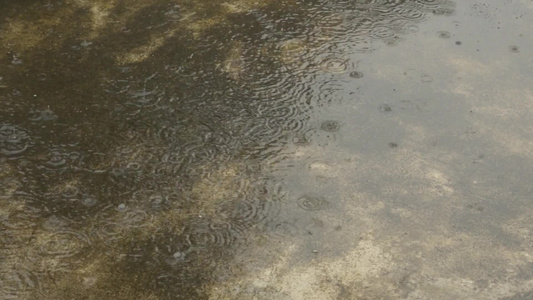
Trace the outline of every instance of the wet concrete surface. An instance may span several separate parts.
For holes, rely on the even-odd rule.
[[[4,1],[0,1],[0,299],[516,299],[530,299],[533,288],[533,185],[533,40],[529,32],[533,24],[533,5],[527,0],[454,2],[446,0],[364,1],[120,1]]]

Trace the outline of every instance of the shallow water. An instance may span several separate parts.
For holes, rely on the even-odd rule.
[[[0,275],[0,299],[529,299],[533,290],[532,180],[533,176],[533,40],[529,33],[533,23],[533,5],[527,0],[453,2],[449,0],[347,1],[186,1],[80,0],[20,1],[0,0]]]

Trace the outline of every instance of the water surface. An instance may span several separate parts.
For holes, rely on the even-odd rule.
[[[533,40],[528,33],[533,24],[533,6],[528,0],[454,2],[450,0],[286,1],[120,1],[4,1],[0,1],[0,299],[530,299],[533,288],[532,182],[533,176]]]

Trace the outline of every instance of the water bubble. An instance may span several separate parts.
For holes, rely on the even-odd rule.
[[[320,127],[323,131],[330,132],[335,132],[339,131],[340,127],[340,123],[337,121],[331,120],[327,120],[323,122],[322,123]]]
[[[358,71],[352,71],[349,75],[351,78],[358,79],[363,77],[363,73]]]
[[[299,207],[305,210],[310,211],[316,211],[321,210],[327,207],[329,204],[324,197],[311,195],[305,195],[299,198],[298,197],[297,203]]]

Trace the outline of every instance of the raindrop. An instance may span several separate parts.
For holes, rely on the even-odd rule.
[[[11,156],[15,155],[20,154],[27,150],[31,143],[31,139],[30,138],[26,131],[16,126],[10,125],[0,125],[0,152],[7,156]]]
[[[65,155],[62,150],[52,150],[50,153],[50,157],[48,161],[46,161],[45,166],[51,169],[61,169],[65,167],[66,167],[67,161],[64,156],[66,156]]]
[[[320,62],[320,68],[324,71],[332,73],[342,73],[346,70],[348,66],[347,61],[339,58],[326,58]]]
[[[305,135],[301,134],[293,137],[292,140],[293,144],[297,145],[298,146],[305,146],[310,144],[310,140]]]
[[[233,245],[236,241],[235,232],[231,230],[231,226],[228,224],[222,224],[214,225],[206,223],[201,223],[197,224],[192,224],[185,238],[190,246],[202,248],[214,247],[229,246]]]
[[[120,211],[125,211],[126,209],[126,205],[122,203],[123,204],[119,204],[117,207],[117,210]]]
[[[323,131],[330,132],[335,132],[339,131],[340,127],[340,123],[337,121],[331,120],[327,120],[323,122],[320,127]]]
[[[172,266],[176,265],[185,261],[187,255],[187,251],[176,251],[172,256],[168,257],[165,261],[168,265]]]
[[[35,121],[33,122],[40,121],[51,121],[57,119],[57,115],[51,110],[49,109],[46,109],[42,110],[30,110],[29,115],[30,113],[29,120],[31,121]]]
[[[281,236],[285,237],[289,237],[296,236],[298,232],[298,228],[293,224],[287,222],[284,222],[277,224],[274,229],[275,234]]]
[[[321,210],[327,207],[329,203],[328,203],[324,197],[318,196],[309,195],[305,195],[301,197],[297,200],[297,202],[298,206],[303,209],[309,211],[316,211]]]
[[[374,25],[376,26],[372,29],[371,36],[378,39],[388,39],[393,37],[395,33],[395,31],[391,28],[385,25]]]
[[[61,194],[62,197],[66,199],[71,199],[76,198],[79,192],[78,188],[72,186],[68,186],[64,188]]]
[[[150,196],[149,201],[151,208],[155,210],[159,210],[160,209],[164,206],[165,202],[165,198],[161,195],[160,194],[157,194]]]
[[[64,227],[68,224],[63,220],[55,216],[52,216],[48,218],[43,222],[42,226],[45,230],[54,231]]]
[[[128,229],[128,225],[122,224],[118,222],[113,222],[109,221],[99,225],[97,229],[98,236],[105,242],[103,243],[110,243],[114,241],[120,237],[122,233],[126,231]]]
[[[96,198],[96,197],[93,196],[88,194],[83,194],[81,200],[82,205],[86,206],[87,207],[91,207],[97,204],[98,202]]]
[[[88,236],[81,232],[71,231],[66,230],[62,231],[55,232],[43,237],[43,243],[40,248],[43,255],[53,256],[55,257],[62,258],[71,257],[80,254],[91,244],[90,240]]]
[[[21,59],[16,56],[13,56],[12,64],[17,65],[21,64],[24,62]]]
[[[85,40],[84,41],[80,43],[80,46],[84,47],[88,47],[94,43],[90,42],[89,42]]]
[[[129,225],[129,227],[137,227],[142,226],[145,221],[147,220],[149,215],[146,211],[138,209],[134,209],[136,210],[131,210],[126,212],[121,222],[125,224]]]
[[[295,63],[301,61],[305,55],[308,51],[308,47],[304,41],[299,39],[292,39],[283,42],[279,47],[280,51],[281,59],[284,63],[289,64]]]
[[[219,215],[224,216],[234,225],[240,228],[248,228],[254,226],[263,226],[269,223],[279,214],[280,206],[280,199],[285,196],[285,190],[283,185],[269,182],[259,181],[252,187],[250,187],[248,193],[242,197],[238,197],[234,200],[223,204],[219,210]]]
[[[399,39],[396,35],[394,38],[386,39],[385,41],[386,45],[390,46],[394,46],[398,44],[399,40]]]

